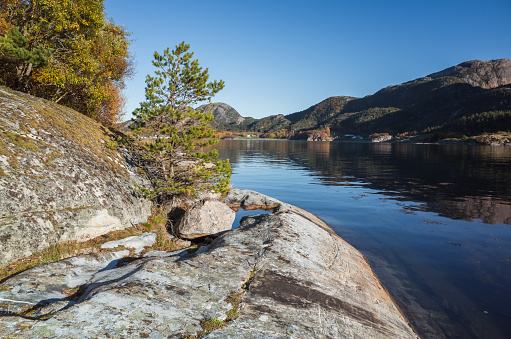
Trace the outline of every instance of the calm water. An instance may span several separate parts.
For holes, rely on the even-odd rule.
[[[308,210],[323,219],[340,235],[363,253],[417,331],[425,338],[511,338],[511,148],[481,146],[343,143],[246,140],[221,141],[218,147],[221,159],[230,158],[234,170],[232,181],[235,187],[252,189]]]

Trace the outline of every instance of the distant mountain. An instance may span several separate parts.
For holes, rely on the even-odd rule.
[[[247,118],[233,129],[248,130],[266,133],[287,129],[291,133],[328,127],[336,134],[360,134],[387,133],[391,134],[408,133],[423,133],[433,131],[447,133],[451,131],[460,134],[469,134],[511,129],[511,59],[499,59],[487,61],[477,60],[468,61],[424,77],[397,85],[388,86],[372,95],[361,98],[343,96],[331,97],[302,111],[286,115],[277,115],[259,119]]]
[[[339,114],[348,102],[358,98],[345,96],[337,96],[335,97],[331,97],[315,105],[314,105],[303,111],[286,115],[285,118],[289,120],[294,130],[304,130],[325,127],[330,124],[333,118]]]
[[[200,106],[198,110],[212,109],[214,117],[213,126],[219,131],[251,131],[261,133],[271,133],[283,136],[303,135],[303,131],[320,130],[329,127],[331,132],[337,135],[352,134],[366,136],[377,133],[418,135],[416,134],[434,134],[434,138],[442,138],[450,135],[460,137],[492,132],[511,130],[511,60],[507,59],[488,60],[472,60],[420,78],[397,85],[391,85],[363,98],[344,96],[330,97],[302,111],[286,115],[280,114],[258,119],[244,117],[228,104],[222,102]],[[127,131],[130,122],[125,122],[120,127]]]
[[[486,112],[511,111],[511,60],[507,59],[486,61],[476,60],[466,62],[431,75],[398,85],[389,86],[372,95],[359,99],[351,101],[344,106],[342,112],[330,122],[330,126],[340,133],[368,134],[378,132],[386,132],[392,134],[429,130],[437,130],[450,122]],[[481,121],[481,130],[473,133],[485,132],[485,124]],[[509,125],[500,127],[511,128]]]
[[[205,111],[212,110],[214,117],[214,121],[219,124],[228,125],[240,125],[245,120],[234,108],[227,104],[220,102],[216,102],[218,103],[213,103],[205,105],[200,106],[197,110]]]
[[[253,118],[245,118],[240,115],[234,108],[229,105],[225,103],[217,102],[219,103],[213,103],[200,106],[196,110],[204,111],[211,110],[214,116],[214,120],[213,125],[217,128],[224,130],[229,130],[231,125],[233,129],[237,130],[239,125],[245,121],[249,123],[253,121]],[[119,125],[116,127],[123,132],[128,132],[135,121],[134,119],[117,124]]]

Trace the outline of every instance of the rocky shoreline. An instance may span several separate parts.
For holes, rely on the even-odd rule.
[[[151,202],[135,192],[133,187],[151,185],[128,151],[117,143],[124,136],[71,110],[48,101],[5,89],[0,89],[0,233],[2,276],[0,283],[0,337],[35,338],[316,338],[417,338],[414,332],[363,256],[314,215],[296,207],[252,191],[232,189],[223,202],[205,195],[198,201],[183,201],[186,211],[172,222],[177,239],[167,233],[167,212],[152,209]],[[244,219],[239,228],[231,230],[235,208],[272,210],[273,214],[255,215]],[[67,243],[85,245],[63,253],[56,248]],[[123,236],[109,238],[116,231]],[[184,249],[167,252],[178,247],[190,246]]]
[[[340,237],[315,216],[301,209],[253,191],[232,189],[225,202],[232,207],[273,209],[273,214],[244,217],[239,228],[222,233],[211,242],[196,249],[190,248],[173,252],[148,252],[139,258],[126,248],[113,252],[83,255],[33,268],[3,281],[0,297],[3,308],[0,318],[0,336],[27,338],[107,338],[137,337],[150,338],[336,338],[342,337],[363,338],[413,338],[417,337],[392,299],[373,272],[364,256]],[[151,234],[145,234],[143,241],[151,241]],[[123,245],[130,248],[130,241],[124,241]],[[24,308],[32,310],[21,315]],[[140,247],[146,243],[135,242]]]

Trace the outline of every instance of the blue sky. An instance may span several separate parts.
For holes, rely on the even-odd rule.
[[[213,98],[213,102],[224,102],[234,107],[241,115],[259,118],[275,114],[288,114],[303,110],[331,96],[346,95],[361,97],[371,94],[386,86],[411,80],[469,60],[511,58],[511,0],[449,0],[409,1],[387,0],[331,1],[271,0],[250,1],[156,0],[135,1],[129,0],[105,0],[106,15],[130,31],[134,40],[131,50],[135,58],[137,74],[127,85],[125,93],[128,99],[126,120],[131,118],[131,113],[144,98],[145,77],[155,69],[151,64],[154,52],[174,47],[182,41],[189,44],[201,66],[209,68],[210,80],[224,80],[227,86]]]

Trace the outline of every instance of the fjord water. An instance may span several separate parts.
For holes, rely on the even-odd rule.
[[[250,140],[225,140],[216,145],[222,159],[230,158],[233,169],[232,183],[235,187],[255,190],[310,211],[324,220],[342,237],[364,254],[380,279],[390,292],[416,331],[424,338],[511,338],[511,148],[486,146],[387,144]]]

